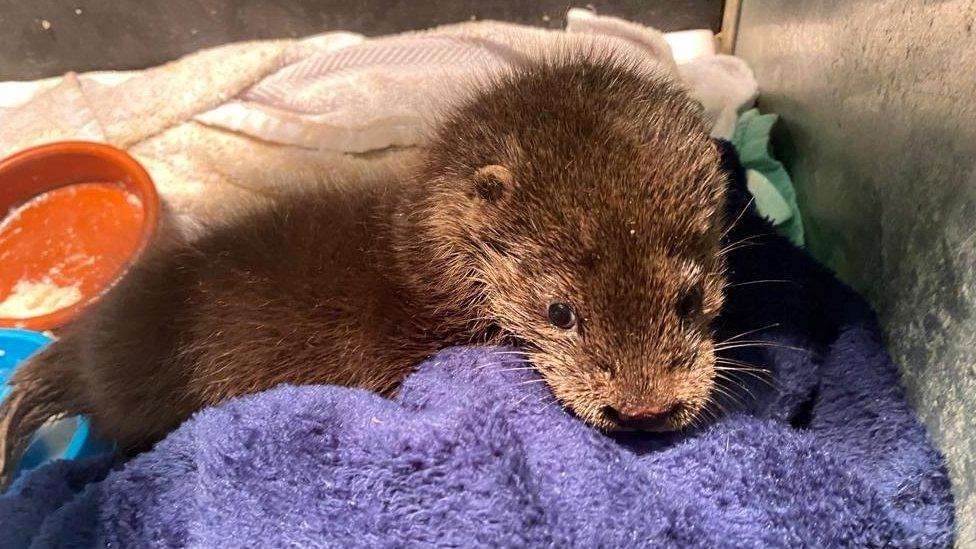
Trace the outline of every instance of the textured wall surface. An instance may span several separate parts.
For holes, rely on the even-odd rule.
[[[495,19],[552,28],[564,28],[566,8],[592,6],[601,14],[614,15],[667,30],[698,28],[719,29],[723,0],[357,0],[119,0],[0,0],[0,80],[33,79],[75,71],[146,68],[200,49],[234,41],[275,38],[292,38],[333,30],[346,30],[375,36],[472,19]]]
[[[883,321],[893,355],[902,368],[911,399],[949,460],[955,487],[960,546],[976,546],[976,252],[976,0],[743,0],[736,52],[753,64],[761,89],[761,108],[783,115],[779,151],[793,172],[807,223],[810,248],[873,301]]]

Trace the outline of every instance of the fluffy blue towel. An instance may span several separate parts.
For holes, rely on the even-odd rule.
[[[873,315],[864,302],[748,210],[731,231],[730,242],[753,236],[758,243],[731,252],[733,286],[719,329],[721,338],[763,327],[743,339],[772,341],[777,345],[734,349],[735,357],[773,370],[775,387],[747,375],[725,388],[737,395],[723,403],[730,413],[701,431],[676,435],[607,436],[588,428],[552,402],[544,384],[513,355],[485,349],[448,349],[420,367],[393,402],[360,390],[326,386],[282,387],[203,411],[147,453],[114,468],[110,458],[53,463],[22,479],[0,502],[0,542],[7,546],[350,546],[742,546],[949,546],[952,541],[952,502],[943,462],[906,402],[895,368],[883,348]],[[734,218],[747,205],[741,169],[727,150],[726,161],[732,177],[730,210]]]

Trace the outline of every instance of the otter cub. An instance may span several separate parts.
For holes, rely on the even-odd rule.
[[[88,414],[96,430],[134,452],[158,440],[198,410],[231,397],[268,389],[278,384],[341,384],[391,395],[416,364],[443,347],[460,344],[514,342],[525,352],[557,398],[586,422],[603,429],[672,430],[688,425],[707,402],[714,381],[714,348],[709,326],[723,301],[722,206],[725,183],[717,149],[699,119],[699,107],[665,77],[608,56],[572,55],[566,59],[536,61],[492,80],[442,119],[419,169],[403,181],[348,191],[317,191],[281,200],[275,207],[242,215],[196,242],[160,242],[82,318],[13,377],[13,390],[0,411],[0,452],[5,476],[35,428],[55,414]]]

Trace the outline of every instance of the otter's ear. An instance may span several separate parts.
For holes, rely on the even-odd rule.
[[[510,170],[500,165],[487,165],[477,170],[472,177],[472,193],[475,197],[488,203],[495,204],[499,203],[511,195],[515,188],[516,184],[514,177]]]

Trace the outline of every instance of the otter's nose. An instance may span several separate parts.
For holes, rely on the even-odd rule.
[[[624,405],[618,409],[611,407],[606,408],[607,415],[623,427],[630,429],[653,431],[668,430],[668,420],[675,411],[677,406],[642,406]]]

